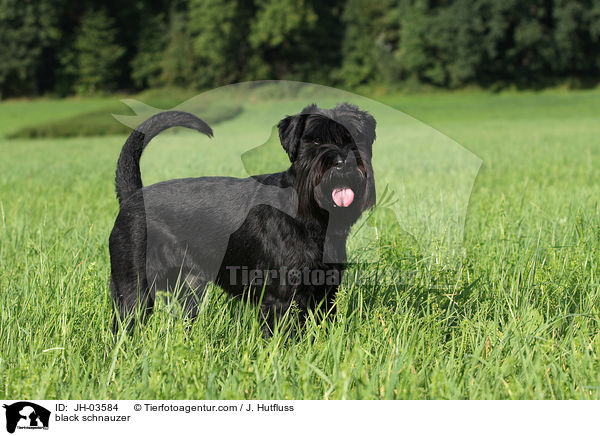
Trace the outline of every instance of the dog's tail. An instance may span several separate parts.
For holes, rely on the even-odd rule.
[[[143,151],[152,138],[164,130],[177,126],[191,128],[212,137],[213,133],[211,127],[205,122],[194,115],[183,111],[168,111],[154,115],[139,126],[132,132],[123,147],[118,161],[116,175],[116,187],[117,195],[120,204],[135,192],[143,187],[140,168],[140,159]]]

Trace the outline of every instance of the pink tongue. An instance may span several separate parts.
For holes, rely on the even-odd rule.
[[[353,202],[354,198],[354,192],[349,188],[337,188],[333,190],[332,195],[333,200],[338,207],[347,207]]]

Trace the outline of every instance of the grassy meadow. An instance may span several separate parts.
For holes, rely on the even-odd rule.
[[[372,104],[380,113],[374,156],[379,195],[387,185],[400,187],[394,193],[400,212],[378,214],[371,224],[377,234],[377,260],[350,268],[338,299],[338,316],[319,325],[311,318],[298,338],[288,339],[285,325],[269,340],[264,340],[254,306],[228,299],[218,288],[210,288],[194,323],[178,317],[176,304],[162,300],[142,331],[114,339],[110,331],[112,308],[108,290],[109,268],[108,237],[119,207],[114,194],[114,171],[125,134],[87,137],[8,138],[21,129],[63,122],[86,112],[111,114],[117,97],[64,100],[9,101],[0,103],[0,398],[25,399],[492,399],[600,399],[600,90],[538,92],[385,94],[373,98],[414,118]],[[176,177],[246,174],[241,155],[264,142],[276,168],[284,154],[270,135],[278,119],[303,107],[293,96],[275,105],[266,97],[245,105],[240,113],[215,125],[215,140],[178,129],[155,138],[141,161],[144,184]],[[460,249],[445,246],[443,231],[449,222],[461,241]],[[391,280],[385,272],[398,271],[410,280]],[[362,248],[350,246],[350,257],[360,258]],[[440,261],[445,250],[453,262]]]

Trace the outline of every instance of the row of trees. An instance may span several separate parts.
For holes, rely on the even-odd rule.
[[[290,79],[353,87],[364,84],[415,82],[453,88],[468,85],[512,84],[534,86],[568,78],[595,79],[600,71],[600,0],[332,0],[325,2],[317,0],[107,0],[100,6],[91,0],[0,0],[0,96],[36,95],[49,92],[67,94],[174,85],[206,88],[244,80],[267,79]]]

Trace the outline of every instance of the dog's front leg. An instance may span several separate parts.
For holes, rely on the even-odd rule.
[[[285,323],[286,328],[289,333],[289,337],[295,336],[299,328],[303,324],[306,319],[307,313],[307,303],[305,299],[299,296],[299,291],[293,290],[289,292],[278,293],[279,297],[275,298],[272,294],[265,296],[260,306],[260,311],[263,322],[262,331],[264,338],[270,338],[281,323]]]

